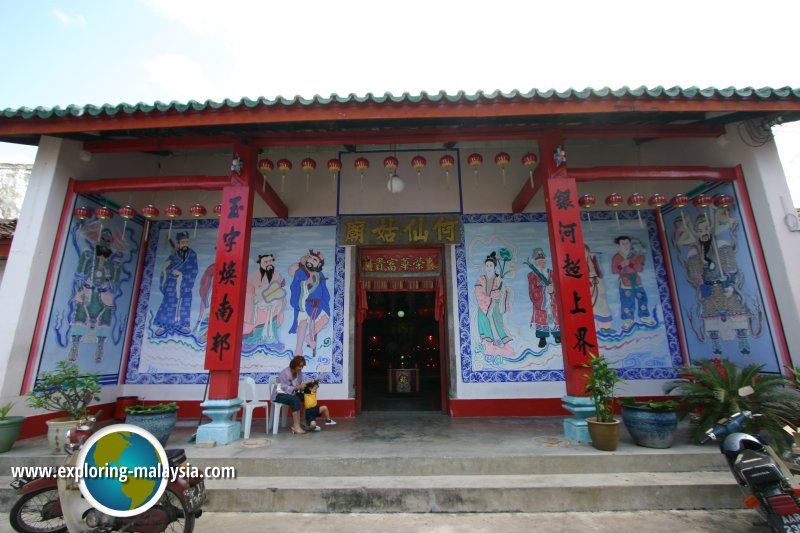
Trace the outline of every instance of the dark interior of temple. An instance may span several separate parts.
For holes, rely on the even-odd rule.
[[[369,291],[368,296],[368,309],[362,330],[362,411],[441,411],[441,376],[439,342],[439,324],[435,317],[434,291],[414,292],[385,292]]]

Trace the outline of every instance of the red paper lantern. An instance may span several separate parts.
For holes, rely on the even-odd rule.
[[[287,159],[280,159],[277,163],[277,167],[279,171],[283,174],[285,174],[291,171],[293,167],[291,161]]]
[[[424,157],[417,155],[411,160],[412,167],[416,169],[420,173],[425,167],[427,163],[426,159]]]
[[[354,165],[357,170],[361,173],[365,172],[369,168],[370,164],[368,159],[363,157],[359,157],[354,161]]]
[[[656,193],[651,196],[648,200],[649,206],[655,208],[659,208],[667,203],[666,197],[662,194]]]
[[[167,217],[174,218],[180,216],[182,212],[181,208],[174,204],[171,204],[166,207],[164,212]]]
[[[144,207],[141,210],[142,215],[146,218],[149,219],[159,216],[159,210],[151,204],[149,204]]]
[[[121,217],[127,220],[132,219],[136,216],[136,210],[129,205],[124,206],[119,208],[118,212]]]
[[[714,205],[719,208],[726,208],[731,206],[734,202],[734,198],[727,194],[722,193],[715,196],[714,199]]]
[[[700,209],[707,207],[713,204],[713,198],[708,194],[702,194],[698,196],[692,201],[694,206]]]
[[[584,194],[579,198],[578,202],[580,207],[586,209],[590,209],[596,204],[596,200],[594,196],[590,194]]]
[[[308,173],[313,172],[316,168],[316,161],[312,158],[306,158],[301,161],[301,167],[304,171]]]
[[[455,158],[449,155],[443,155],[439,160],[440,167],[446,171],[450,170],[455,164]]]
[[[628,205],[632,207],[637,208],[643,205],[646,200],[645,196],[639,193],[634,193],[629,197],[627,201]]]
[[[80,221],[84,221],[91,218],[92,214],[91,210],[85,206],[81,206],[75,208],[73,212],[74,217],[79,219]]]
[[[684,208],[690,202],[689,197],[683,194],[676,194],[670,201],[671,207],[678,209]]]
[[[615,193],[611,193],[613,194],[608,195],[605,200],[605,204],[609,207],[617,207],[623,203],[624,199],[621,194]]]
[[[207,212],[206,208],[200,204],[196,203],[190,207],[190,212],[193,217],[198,218],[205,216]]]
[[[258,163],[258,169],[261,174],[265,177],[274,170],[274,165],[272,161],[267,158],[263,158]]]
[[[538,161],[538,157],[533,153],[530,152],[523,155],[521,160],[523,165],[532,169],[537,165]]]
[[[384,167],[388,170],[391,175],[398,167],[399,161],[395,156],[389,156],[384,159],[383,163]]]
[[[213,213],[216,217],[220,217],[222,212],[222,204],[220,203],[221,204],[216,204],[213,208]]]
[[[477,168],[481,166],[483,162],[483,159],[481,155],[477,153],[474,153],[469,155],[467,160],[470,167],[471,167],[477,171]]]
[[[342,164],[340,160],[335,158],[328,160],[327,165],[328,170],[332,173],[336,173],[340,172],[342,168]]]
[[[503,169],[509,164],[510,160],[510,154],[503,152],[499,152],[495,157],[495,161],[496,165]]]
[[[103,206],[95,209],[95,214],[99,220],[107,220],[113,217],[113,211],[107,207]]]

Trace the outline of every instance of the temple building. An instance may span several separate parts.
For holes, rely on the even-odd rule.
[[[224,444],[239,437],[237,388],[241,374],[265,385],[298,354],[306,359],[305,375],[323,380],[318,394],[339,418],[382,410],[437,411],[454,416],[564,416],[566,436],[585,441],[583,420],[592,411],[584,389],[587,358],[603,353],[626,380],[623,396],[660,397],[664,383],[679,376],[678,368],[701,359],[726,358],[740,365],[759,363],[765,373],[780,374],[800,362],[800,296],[800,227],[771,132],[773,125],[800,119],[800,89],[685,89],[584,90],[295,98],[3,110],[0,114],[0,141],[39,146],[0,287],[4,320],[0,324],[0,397],[14,399],[30,390],[39,373],[66,359],[102,376],[102,404],[123,396],[180,402],[182,417],[198,417],[201,407],[216,422],[202,426],[200,435]],[[28,435],[44,429],[45,414],[29,411]]]

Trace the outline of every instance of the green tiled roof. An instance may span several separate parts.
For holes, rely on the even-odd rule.
[[[712,88],[700,89],[696,87],[683,88],[679,87],[666,88],[658,86],[653,88],[640,87],[634,88],[623,87],[615,90],[606,87],[599,89],[588,88],[581,90],[571,89],[561,92],[553,90],[542,91],[535,89],[528,92],[513,91],[506,93],[499,91],[489,92],[479,91],[473,94],[467,94],[463,91],[450,95],[442,91],[432,94],[426,92],[416,95],[407,93],[397,96],[387,92],[381,96],[369,93],[364,96],[353,94],[342,96],[334,94],[329,97],[315,96],[309,99],[298,96],[293,98],[278,97],[274,99],[260,97],[256,99],[244,98],[237,100],[226,99],[221,102],[209,100],[202,102],[191,100],[187,103],[165,102],[109,105],[70,105],[66,107],[7,108],[0,113],[0,118],[46,119],[54,117],[111,116],[139,113],[164,112],[212,111],[228,109],[285,106],[299,106],[339,104],[380,104],[471,103],[500,100],[584,100],[592,98],[601,99],[688,99],[692,100],[713,99],[800,99],[800,89],[788,87],[776,88]]]

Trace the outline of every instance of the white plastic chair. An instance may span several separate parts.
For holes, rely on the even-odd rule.
[[[278,423],[280,417],[281,419],[281,426],[285,428],[288,424],[288,412],[289,406],[277,402],[273,402],[272,415],[273,435],[277,434],[278,430]],[[269,390],[270,398],[272,398],[273,392],[277,387],[277,376],[271,376],[269,379]]]
[[[245,439],[250,439],[250,434],[253,414],[253,410],[261,407],[265,407],[265,432],[269,434],[270,409],[268,400],[258,400],[256,384],[253,378],[246,376],[240,379],[239,392],[239,397],[242,401],[243,415],[243,430]]]

